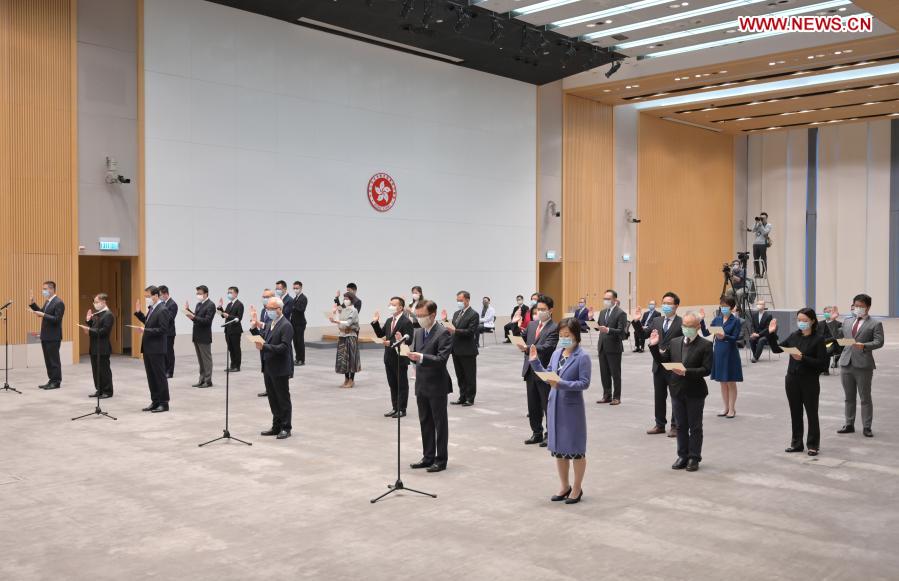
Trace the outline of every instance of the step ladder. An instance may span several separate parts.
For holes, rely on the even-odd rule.
[[[768,308],[772,310],[776,308],[767,273],[767,269],[766,268],[762,277],[753,277],[755,288],[756,301],[760,300],[764,300]]]

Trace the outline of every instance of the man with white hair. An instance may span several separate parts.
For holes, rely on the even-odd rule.
[[[262,337],[264,341],[256,344],[256,348],[262,353],[262,367],[268,400],[272,414],[272,427],[260,434],[264,436],[276,436],[278,440],[289,438],[292,430],[291,420],[292,408],[289,390],[289,381],[293,376],[293,350],[292,345],[293,329],[287,318],[283,316],[284,303],[280,298],[270,297],[265,305],[265,313],[269,321],[263,323],[259,321],[254,306],[250,310],[251,322],[250,333]]]

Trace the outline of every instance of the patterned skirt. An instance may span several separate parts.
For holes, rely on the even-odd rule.
[[[361,359],[358,347],[358,339],[355,335],[354,336],[339,337],[338,342],[335,368],[335,372],[340,374],[353,373],[361,371]]]
[[[550,451],[551,456],[555,458],[573,460],[577,460],[585,458],[585,454],[571,454],[561,453]]]

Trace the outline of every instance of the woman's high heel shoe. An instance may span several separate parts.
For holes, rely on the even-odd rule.
[[[565,500],[565,504],[575,504],[580,502],[583,496],[583,490],[581,490],[580,494],[575,498],[569,498]]]
[[[567,500],[572,491],[572,487],[570,485],[564,495],[554,495],[551,497],[551,501],[556,502],[560,501]]]

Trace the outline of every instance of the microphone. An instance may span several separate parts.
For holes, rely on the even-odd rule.
[[[395,348],[409,339],[409,335],[405,334],[403,337],[396,341],[389,347],[394,348]]]
[[[14,300],[12,300],[10,299],[5,305],[1,306],[0,305],[0,310],[2,310],[6,309],[12,305],[13,303],[14,305]]]
[[[241,321],[238,319],[233,319],[221,325],[222,328],[227,327],[227,326],[233,324],[238,323]]]

